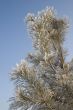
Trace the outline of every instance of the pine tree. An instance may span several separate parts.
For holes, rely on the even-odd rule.
[[[10,110],[73,110],[73,60],[69,62],[66,62],[66,53],[64,48],[63,45],[65,38],[65,33],[68,27],[68,24],[66,19],[57,17],[57,16],[53,8],[48,8],[47,6],[47,8],[37,13],[37,15],[31,14],[32,13],[27,14],[26,19],[27,27],[32,38],[34,50],[34,52],[29,54],[28,55],[25,59],[20,62],[20,64],[17,64],[15,69],[11,72],[11,80],[13,80],[15,85],[15,96],[11,98],[10,97],[11,102],[10,106]]]

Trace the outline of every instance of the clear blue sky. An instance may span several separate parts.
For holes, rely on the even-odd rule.
[[[17,63],[26,56],[28,52],[32,51],[32,45],[31,40],[28,36],[26,29],[26,26],[24,22],[24,18],[27,13],[30,12],[36,13],[37,11],[41,10],[47,6],[54,6],[57,11],[60,17],[61,16],[65,16],[65,15],[69,17],[70,21],[70,27],[67,35],[67,39],[65,43],[65,47],[67,47],[69,51],[69,54],[68,59],[71,59],[73,55],[73,21],[73,0],[0,0],[0,110],[8,110],[8,105],[9,103],[7,102],[10,96],[11,98],[13,91],[13,85],[10,80],[9,78],[9,74],[8,74],[16,64]]]

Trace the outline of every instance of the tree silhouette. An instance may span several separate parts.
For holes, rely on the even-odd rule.
[[[15,96],[11,98],[10,99],[11,103],[10,106],[10,110],[73,110],[73,60],[69,62],[66,62],[65,57],[66,59],[66,52],[63,46],[63,43],[65,39],[65,33],[68,27],[68,24],[66,19],[60,18],[56,15],[54,9],[52,8],[48,8],[47,6],[47,8],[37,13],[37,15],[31,14],[32,13],[27,14],[26,18],[27,28],[29,32],[32,39],[34,50],[34,52],[29,54],[28,55],[25,59],[20,62],[20,64],[16,65],[16,67],[11,73],[11,78],[14,82],[15,86]]]

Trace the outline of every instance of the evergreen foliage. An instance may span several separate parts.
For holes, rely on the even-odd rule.
[[[48,8],[47,6],[47,8],[37,13],[37,15],[31,14],[32,13],[27,14],[26,19],[27,27],[32,38],[33,45],[35,50],[34,53],[30,53],[25,60],[21,61],[20,64],[16,65],[16,67],[11,73],[11,78],[14,82],[16,91],[15,92],[15,96],[10,99],[11,103],[10,106],[10,110],[73,110],[73,59],[71,62],[67,62],[65,61],[66,55],[66,53],[63,47],[63,43],[65,39],[65,33],[68,27],[68,25],[67,20],[62,18],[58,18],[53,8]]]

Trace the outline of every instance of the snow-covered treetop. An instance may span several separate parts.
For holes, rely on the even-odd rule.
[[[29,13],[27,15],[25,19],[26,19],[27,25],[28,28],[33,40],[34,47],[39,50],[43,53],[47,52],[48,54],[51,50],[51,48],[54,52],[55,49],[59,48],[59,43],[62,44],[64,40],[65,36],[64,36],[67,26],[68,28],[67,20],[64,18],[61,19],[57,17],[55,9],[53,8],[46,7],[44,10],[38,12],[37,15],[36,15]]]
[[[37,13],[37,15],[31,14],[31,13],[26,16],[26,18],[27,26],[31,35],[33,41],[33,45],[35,49],[35,52],[33,53],[29,53],[29,54],[25,59],[20,62],[20,64],[17,64],[13,71],[11,73],[11,78],[14,82],[16,91],[15,92],[15,96],[10,99],[12,102],[10,105],[10,110],[73,110],[73,60],[70,62],[65,62],[65,59],[63,46],[63,42],[65,38],[64,33],[65,35],[66,30],[68,27],[67,20],[62,18],[63,19],[58,18],[53,8],[48,8],[48,7],[43,10]]]

